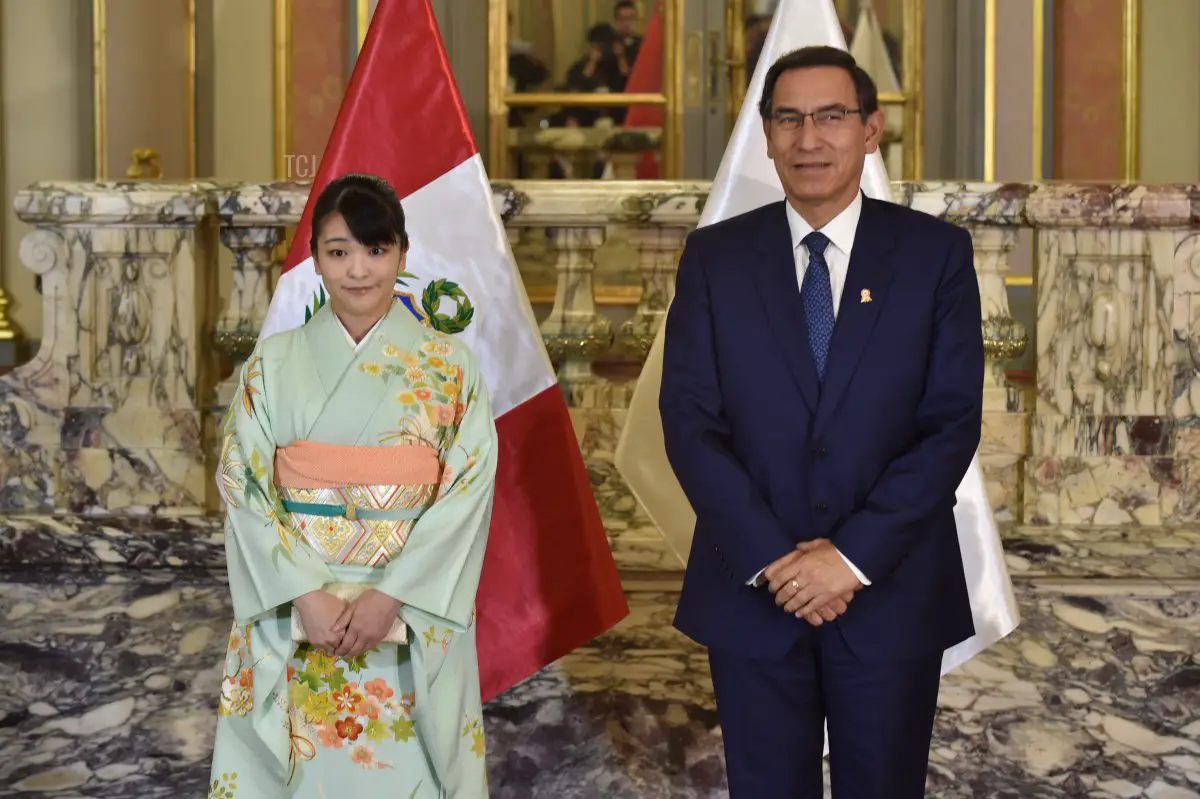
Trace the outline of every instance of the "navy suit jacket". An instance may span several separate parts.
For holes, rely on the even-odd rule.
[[[840,635],[860,659],[872,661],[930,656],[975,634],[953,512],[955,492],[976,451],[981,433],[984,362],[980,298],[969,234],[961,228],[899,205],[864,199],[822,384],[818,379],[809,343],[785,205],[780,201],[690,233],[679,265],[676,292],[667,319],[660,405],[667,453],[675,474],[698,517],[675,626],[702,645],[760,658],[781,657],[804,635]],[[836,622],[816,628],[776,607],[768,588],[745,585],[755,574],[805,540],[828,538],[870,581]]]

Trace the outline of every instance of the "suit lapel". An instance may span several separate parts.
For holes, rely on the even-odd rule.
[[[784,204],[780,202],[771,206],[765,214],[760,234],[756,237],[755,242],[762,256],[763,273],[756,282],[769,322],[779,342],[783,354],[804,399],[812,411],[817,411],[820,392],[817,374],[810,350],[803,306],[801,299],[790,230],[786,218]]]
[[[895,244],[884,217],[886,213],[880,202],[865,198],[856,234],[831,342],[813,433],[818,436],[849,385],[883,307],[894,271],[887,255]]]

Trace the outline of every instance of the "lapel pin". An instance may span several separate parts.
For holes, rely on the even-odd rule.
[[[861,290],[860,297],[860,303],[870,303],[872,300],[870,290],[865,288]]]

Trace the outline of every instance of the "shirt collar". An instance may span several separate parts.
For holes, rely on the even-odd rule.
[[[856,194],[851,204],[822,228],[821,232],[828,237],[831,243],[844,254],[849,254],[852,249],[863,203],[863,195],[861,191]],[[792,240],[793,251],[802,244],[803,238],[814,230],[789,203],[785,201],[788,222]]]

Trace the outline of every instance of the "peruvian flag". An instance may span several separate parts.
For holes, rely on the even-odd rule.
[[[477,601],[477,634],[484,702],[607,630],[629,613],[570,419],[521,280],[452,74],[429,0],[380,0],[319,167],[312,190],[267,314],[262,337],[301,325],[323,290],[309,251],[312,207],[324,185],[347,172],[371,173],[388,180],[402,199],[411,246],[404,276],[397,283],[396,296],[412,314],[456,333],[477,355],[490,392],[499,436],[499,464],[492,525]]]

